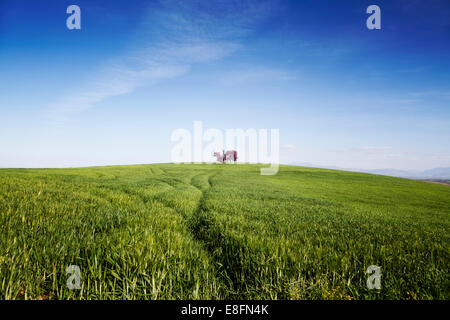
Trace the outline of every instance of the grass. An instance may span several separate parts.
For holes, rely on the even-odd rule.
[[[330,170],[285,166],[275,176],[261,176],[257,165],[182,165],[164,164],[68,169],[0,169],[0,299],[450,299],[450,254],[450,187],[405,179]],[[81,290],[69,290],[66,285],[68,277],[65,270],[68,265],[79,265],[81,272]],[[368,290],[366,268],[371,265],[381,266],[381,290]]]

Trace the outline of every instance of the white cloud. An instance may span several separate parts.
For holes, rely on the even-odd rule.
[[[380,154],[385,153],[388,151],[392,150],[392,147],[386,146],[360,146],[362,147],[357,147],[348,149],[349,152],[354,152],[372,154]]]
[[[292,150],[296,149],[296,147],[294,145],[290,144],[284,144],[286,145],[282,145],[281,148],[281,149]]]
[[[435,97],[450,98],[450,90],[444,91],[446,90],[423,90],[425,91],[412,92],[410,95],[414,97]]]
[[[115,96],[133,92],[136,88],[153,84],[163,80],[179,76],[187,72],[193,64],[217,60],[232,54],[240,47],[242,38],[250,33],[257,22],[267,15],[270,8],[269,2],[263,1],[254,1],[220,0],[212,2],[196,1],[183,2],[170,0],[166,0],[159,3],[163,6],[157,10],[152,9],[133,37],[140,40],[135,46],[140,49],[131,50],[123,56],[108,60],[82,87],[70,91],[76,93],[63,96],[50,106],[50,116],[55,119],[67,119],[73,114],[89,109],[102,100]]]
[[[419,99],[403,98],[404,99],[400,98],[399,99],[383,100],[382,103],[391,104],[406,104],[415,103],[420,101]]]
[[[219,81],[223,84],[228,85],[240,85],[246,83],[254,83],[272,81],[285,81],[294,80],[297,78],[293,73],[282,70],[263,67],[256,67],[249,69],[249,68],[242,70],[232,71],[225,73]]]

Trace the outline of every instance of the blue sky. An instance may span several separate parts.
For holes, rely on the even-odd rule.
[[[0,0],[0,167],[53,167],[166,162],[170,162],[171,133],[178,128],[192,129],[193,121],[201,120],[205,128],[280,129],[281,163],[303,162],[351,168],[373,169],[382,168],[417,170],[450,166],[450,3],[446,0],[335,1],[195,0],[128,1],[62,0]],[[74,3],[81,8],[81,30],[68,30],[66,8]],[[374,3],[381,8],[381,30],[368,30],[366,8]]]

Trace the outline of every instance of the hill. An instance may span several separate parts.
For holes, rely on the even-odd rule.
[[[311,167],[328,169],[358,172],[389,176],[421,180],[450,180],[450,167],[435,168],[421,171],[415,170],[409,170],[387,169],[389,168],[381,169],[372,169],[350,168],[345,168],[333,166],[325,166],[317,165],[309,163],[301,162],[293,162],[288,165],[293,165],[307,167]]]
[[[281,166],[279,174],[272,176],[261,176],[257,165],[185,165],[162,164],[152,165],[99,167],[71,169],[0,169],[0,299],[325,299],[449,299],[450,223],[450,190],[448,186],[398,178],[351,172],[288,166]],[[369,290],[366,285],[367,277],[366,270],[371,265],[380,266],[381,274],[381,290]],[[81,290],[70,290],[65,286],[69,276],[65,271],[68,265],[79,266],[81,274]]]

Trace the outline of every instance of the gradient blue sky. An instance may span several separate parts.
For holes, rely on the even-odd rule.
[[[279,128],[282,163],[300,162],[363,169],[389,168],[415,170],[450,166],[450,4],[448,0],[331,1],[317,0],[303,1],[165,0],[157,1],[33,0],[0,0],[0,167],[51,167],[166,162],[170,162],[171,134],[177,128],[192,129],[194,120],[202,120],[205,128]],[[72,4],[80,5],[82,13],[82,30],[66,29],[66,8]],[[381,6],[382,30],[367,30],[365,9],[372,4]]]

